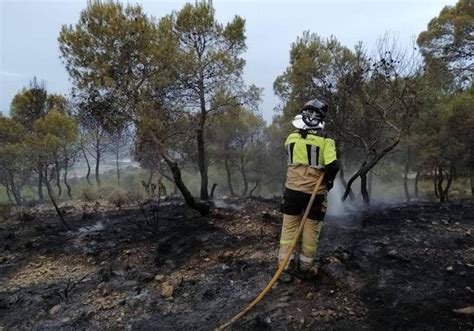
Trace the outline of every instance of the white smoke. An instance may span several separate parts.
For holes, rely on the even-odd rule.
[[[361,208],[362,206],[359,204],[354,203],[356,202],[351,202],[349,198],[343,202],[342,197],[344,193],[344,188],[342,184],[338,178],[337,178],[332,189],[330,191],[328,195],[328,207],[327,214],[331,216],[346,216],[352,212]]]
[[[79,232],[83,234],[93,233],[94,232],[98,232],[104,230],[105,228],[103,221],[98,221],[97,223],[91,226],[86,226],[79,228]]]
[[[241,211],[243,209],[243,205],[238,205],[231,203],[226,203],[224,200],[220,199],[215,199],[213,200],[215,207],[223,209],[232,209],[237,211]]]

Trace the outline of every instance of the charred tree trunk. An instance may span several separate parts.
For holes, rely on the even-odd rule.
[[[407,153],[405,161],[404,173],[403,180],[403,184],[406,200],[408,203],[411,199],[408,187],[408,176],[410,165],[409,167],[410,159],[410,150],[408,150]]]
[[[45,185],[47,189],[48,195],[60,219],[63,225],[68,229],[70,228],[65,219],[62,213],[57,204],[56,200],[55,200],[53,191],[49,182],[47,178],[47,167],[45,170],[45,177],[44,175],[45,181]]]
[[[244,184],[244,187],[242,193],[242,197],[245,197],[247,195],[248,189],[248,181],[245,170],[242,169],[241,171]]]
[[[203,132],[204,128],[203,127],[198,129],[197,135],[198,151],[198,164],[200,172],[201,180],[200,196],[201,200],[208,200],[209,198],[207,186],[208,186],[208,178],[206,161],[205,156],[204,136]]]
[[[211,199],[213,199],[215,190],[217,186],[217,183],[214,183],[211,189],[210,196]]]
[[[249,193],[249,197],[252,197],[253,192],[258,188],[260,180],[259,182],[259,180],[258,178],[254,186],[250,191]]]
[[[43,189],[43,173],[42,166],[39,166],[38,184],[38,198],[41,202],[42,201],[44,200]]]
[[[209,206],[203,203],[197,202],[187,188],[182,180],[181,173],[179,168],[177,162],[165,159],[172,173],[175,182],[178,188],[182,194],[186,202],[191,208],[195,209],[200,212],[203,216],[209,214]]]
[[[455,169],[453,163],[451,163],[450,166],[449,170],[446,170],[446,174],[447,182],[446,186],[444,189],[443,194],[445,198],[446,201],[449,201],[449,190],[452,183],[452,181],[454,177]]]
[[[23,201],[22,197],[21,196],[20,190],[16,187],[14,179],[14,175],[10,172],[8,172],[10,179],[10,190],[17,205],[21,205]],[[7,188],[8,191],[8,186],[6,186]]]
[[[348,184],[345,178],[344,167],[343,162],[340,162],[340,166],[339,173],[340,179],[344,189],[345,191],[347,188]],[[351,201],[353,201],[355,198],[354,193],[353,193],[351,188],[349,188],[349,192],[348,195]]]
[[[86,153],[84,148],[82,147],[81,146],[81,150],[83,154],[85,161],[86,161],[87,169],[86,179],[89,185],[92,185],[91,180],[90,182],[91,167]]]
[[[96,156],[95,173],[95,177],[97,185],[99,186],[101,185],[100,176],[99,171],[100,173],[100,165],[101,153],[100,148],[97,147],[96,150]]]
[[[347,185],[345,192],[343,196],[342,201],[346,200],[349,194],[352,185],[356,178],[363,173],[367,174],[383,157],[397,146],[400,141],[401,137],[401,130],[398,136],[390,145],[386,147],[378,154],[373,150],[368,151],[365,157],[364,161],[357,172],[351,177]]]
[[[345,201],[349,195],[351,191],[351,187],[354,181],[358,178],[360,174],[360,170],[358,170],[349,180],[346,187],[345,191],[342,198],[342,201]]]
[[[225,168],[226,172],[227,182],[228,188],[231,195],[231,196],[235,196],[236,195],[232,184],[231,172],[229,162],[229,155],[226,155],[224,161]]]
[[[434,168],[433,185],[435,196],[435,197],[439,198],[439,194],[438,190],[437,181],[438,176],[437,171],[438,169],[436,165]]]
[[[19,204],[21,205],[23,204],[25,200],[22,196],[21,192],[21,188],[15,188],[15,192],[17,197],[18,197]]]
[[[415,177],[414,186],[414,192],[415,198],[419,199],[419,185],[418,187],[419,182],[420,170],[418,170]]]
[[[154,174],[154,170],[152,169],[149,170],[149,175],[146,183],[148,187],[149,187],[152,181]]]
[[[437,169],[437,189],[439,196],[440,202],[444,202],[446,201],[445,190],[444,192],[443,187],[444,177],[443,170],[442,166],[438,166]]]
[[[200,198],[205,201],[209,199],[208,188],[208,172],[206,154],[205,148],[204,133],[207,112],[206,107],[205,95],[203,78],[200,76],[199,87],[199,94],[201,110],[200,111],[196,137],[197,141],[198,155],[198,163],[201,179]]]
[[[469,171],[470,173],[470,178],[471,190],[471,194],[473,198],[474,196],[474,167],[471,167]]]
[[[56,160],[55,163],[55,169],[56,181],[56,185],[58,189],[58,193],[57,196],[60,197],[61,197],[62,193],[61,181],[60,170],[60,165],[58,160]]]
[[[71,187],[68,182],[68,168],[69,168],[68,164],[68,160],[66,160],[65,164],[64,179],[64,183],[67,189],[67,193],[69,198],[72,199],[72,191]]]
[[[17,191],[15,187],[12,187],[11,192],[15,201],[15,202],[17,205],[21,205],[22,204],[22,200],[20,195],[18,191]]]
[[[119,157],[119,148],[120,147],[116,146],[115,157],[116,169],[117,179],[117,183],[120,187],[120,174]]]
[[[7,196],[8,194],[10,201],[11,199],[10,195],[8,191],[10,191],[11,195],[12,195],[14,200],[17,205],[21,205],[22,203],[22,199],[20,194],[13,183],[10,185],[11,187],[9,190],[7,186]]]
[[[369,171],[367,175],[367,189],[369,197],[373,196],[372,195],[373,181],[373,171]]]
[[[242,197],[244,197],[247,195],[248,189],[248,182],[247,175],[245,169],[245,164],[243,157],[241,157],[240,160],[240,171],[242,176],[244,187],[242,193]]]
[[[15,203],[14,202],[11,195],[9,187],[7,185],[3,185],[5,186],[5,189],[9,203],[11,204]]]
[[[203,216],[209,214],[209,205],[199,202],[195,199],[187,188],[182,180],[181,172],[177,163],[168,153],[165,148],[161,141],[153,134],[151,134],[151,137],[157,146],[159,152],[167,164],[170,169],[175,183],[178,188],[182,194],[187,204],[192,208],[198,211]]]
[[[367,172],[363,171],[360,175],[361,183],[360,181],[361,187],[361,193],[365,205],[370,205],[370,199],[369,194],[367,190]]]

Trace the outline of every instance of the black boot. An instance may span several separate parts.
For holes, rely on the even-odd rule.
[[[297,278],[304,280],[311,281],[316,281],[318,278],[319,271],[319,267],[317,264],[313,264],[310,268],[302,268],[301,265],[298,269],[298,273]]]
[[[282,283],[287,283],[291,282],[291,281],[296,274],[297,276],[297,268],[298,270],[297,264],[295,261],[295,259],[291,259],[289,263],[287,268],[285,269],[284,269],[279,278],[279,281]]]
[[[278,281],[281,283],[287,283],[291,282],[293,278],[291,274],[291,273],[286,270],[284,270],[280,275]]]

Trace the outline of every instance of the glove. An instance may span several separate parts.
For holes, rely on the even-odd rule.
[[[332,181],[327,181],[326,184],[327,191],[330,191],[332,189],[334,182]]]
[[[337,160],[336,160],[325,166],[325,177],[326,185],[328,192],[333,186],[334,180],[339,169],[339,165]]]

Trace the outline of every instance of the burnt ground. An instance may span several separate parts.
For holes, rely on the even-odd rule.
[[[200,217],[179,201],[165,201],[158,205],[118,207],[102,203],[79,203],[62,206],[71,225],[70,231],[62,226],[51,208],[37,207],[20,216],[0,218],[0,330],[30,329],[39,330],[62,329],[66,330],[87,329],[212,329],[233,316],[255,297],[271,278],[276,266],[276,253],[281,222],[276,202],[261,200],[239,200],[224,208],[216,208],[209,217]],[[294,280],[289,283],[278,284],[257,307],[235,325],[233,329],[309,329],[324,330],[347,329],[413,329],[466,330],[474,328],[474,316],[453,311],[474,305],[474,202],[440,204],[420,203],[380,207],[364,212],[353,212],[343,217],[327,217],[321,239],[319,258],[322,268],[318,282]]]

